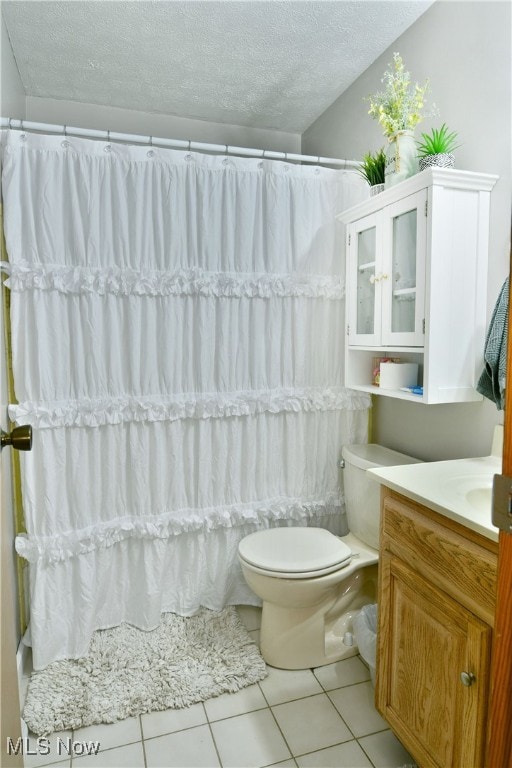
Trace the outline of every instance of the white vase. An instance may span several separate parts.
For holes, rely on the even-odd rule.
[[[386,150],[385,187],[387,188],[402,181],[418,172],[418,165],[417,148],[413,132],[411,131],[400,131],[389,138]]]

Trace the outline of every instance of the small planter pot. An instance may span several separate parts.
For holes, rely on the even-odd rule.
[[[400,131],[390,137],[386,151],[385,188],[392,186],[417,173],[418,169],[417,147],[412,131]]]
[[[380,183],[372,186],[370,186],[370,196],[374,196],[380,193],[385,190],[385,185],[384,183]]]
[[[428,155],[420,158],[419,163],[419,170],[422,171],[429,167],[435,167],[453,168],[455,160],[454,155],[450,153],[439,153],[441,154]]]

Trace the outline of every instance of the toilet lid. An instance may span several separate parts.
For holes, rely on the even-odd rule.
[[[351,559],[352,553],[350,548],[337,537],[325,529],[309,527],[295,528],[284,527],[268,529],[248,535],[239,543],[239,554],[246,562],[263,570],[283,573],[303,573],[332,569]]]

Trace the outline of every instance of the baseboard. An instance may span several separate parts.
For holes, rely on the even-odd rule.
[[[18,686],[20,709],[21,713],[23,710],[26,687],[23,683],[25,676],[25,670],[27,670],[29,665],[28,659],[29,647],[24,643],[22,638],[18,646],[16,655],[16,659],[18,682]],[[22,738],[28,738],[29,734],[28,728],[22,717],[20,717],[21,725],[21,734]]]
[[[22,638],[19,643],[18,648],[16,655],[17,670],[18,676],[19,681],[25,674],[24,670],[27,669],[29,648],[27,645],[25,645]]]

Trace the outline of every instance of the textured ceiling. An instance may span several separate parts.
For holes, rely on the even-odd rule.
[[[26,95],[77,101],[255,127],[302,133],[376,58],[431,5],[432,0],[320,0],[311,2],[278,0],[257,1],[178,0],[64,1],[3,0],[1,7]]]

